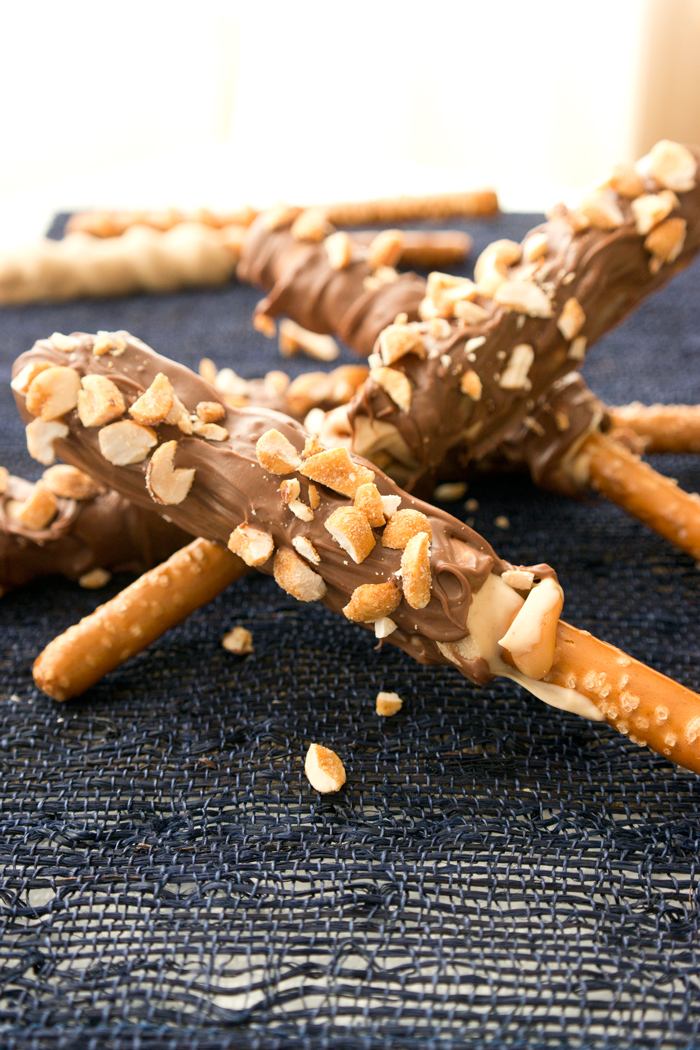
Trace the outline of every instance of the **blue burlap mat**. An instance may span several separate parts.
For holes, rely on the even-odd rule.
[[[607,728],[553,711],[507,682],[478,690],[452,670],[421,667],[318,606],[302,606],[264,577],[250,575],[79,700],[60,706],[40,694],[31,683],[31,660],[53,636],[128,582],[123,576],[96,594],[55,578],[3,597],[0,684],[0,1046],[75,1048],[366,1048],[446,1050],[459,1047],[692,1047],[699,1045],[700,958],[697,878],[700,834],[698,779]],[[577,503],[537,490],[522,476],[472,482],[468,495],[480,501],[475,524],[506,558],[527,563],[546,559],[557,569],[566,593],[565,616],[695,689],[700,688],[700,574],[691,560],[605,502]],[[10,362],[38,338],[60,331],[126,328],[163,353],[195,367],[204,355],[249,377],[280,366],[296,374],[316,364],[280,360],[275,345],[250,328],[257,292],[233,284],[223,290],[0,309],[2,463],[16,473],[37,477],[8,388]],[[696,264],[593,349],[584,374],[607,402],[700,400],[700,267]],[[313,739],[334,748],[345,762],[348,784],[338,796],[318,796],[303,776],[303,755]],[[537,217],[513,215],[465,224],[479,249],[495,237],[521,238]],[[692,456],[654,461],[691,491],[700,485],[700,462]],[[236,623],[252,630],[256,653],[243,659],[224,651],[219,640]],[[398,691],[405,707],[392,719],[378,719],[373,704],[379,689]],[[505,531],[493,524],[503,514],[511,524]]]

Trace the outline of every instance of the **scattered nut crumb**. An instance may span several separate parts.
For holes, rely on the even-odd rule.
[[[240,626],[236,626],[222,638],[222,646],[228,651],[240,655],[248,654],[254,652],[252,636],[249,630]]]
[[[510,523],[508,517],[504,515],[498,515],[494,520],[494,525],[500,529],[505,530],[510,529]]]
[[[104,586],[110,582],[112,575],[109,571],[102,568],[97,567],[81,576],[78,581],[80,586],[87,589],[98,589]]]
[[[475,498],[470,498],[464,502],[464,507],[468,512],[472,513],[476,512],[479,508],[479,501]]]
[[[337,792],[346,781],[346,774],[342,762],[335,752],[321,745],[315,743],[310,745],[305,760],[305,772],[312,786],[321,793]]]
[[[376,701],[376,712],[378,716],[389,717],[397,713],[402,708],[402,701],[396,692],[385,692],[381,691],[377,694]]]
[[[452,502],[461,499],[465,494],[467,490],[467,484],[464,482],[447,482],[437,485],[432,496],[436,501],[443,502]]]

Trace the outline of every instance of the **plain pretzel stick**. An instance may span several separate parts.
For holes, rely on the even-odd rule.
[[[217,213],[204,208],[187,213],[172,208],[154,211],[128,211],[98,210],[72,214],[66,224],[66,233],[81,232],[102,238],[108,238],[119,236],[132,226],[138,225],[148,226],[161,231],[166,231],[183,222],[194,222],[217,229],[232,225],[238,225],[246,227],[251,224],[258,213],[254,208],[247,206],[231,212]]]
[[[472,239],[467,233],[455,230],[429,231],[413,231],[403,230],[402,235],[402,248],[397,264],[406,269],[416,267],[426,269],[444,269],[448,267],[461,265],[472,247]],[[367,238],[368,242],[377,234],[361,230],[356,236],[358,240]]]
[[[199,538],[175,553],[165,562],[142,576],[111,601],[103,605],[51,642],[35,661],[33,670],[35,683],[54,700],[63,701],[79,695],[185,618],[193,611],[210,601],[231,583],[245,574],[249,569],[242,560],[221,545]]]
[[[646,406],[637,401],[627,405],[608,409],[613,427],[631,430],[644,440],[645,453],[700,453],[700,406],[684,405],[666,405],[658,404]]]
[[[697,494],[689,494],[678,487],[675,481],[657,473],[654,469],[613,438],[600,432],[591,434],[582,447],[581,452],[588,462],[589,480],[592,487],[695,559],[700,561],[700,499]]]
[[[700,773],[700,698],[693,692],[607,643],[560,620],[557,629],[553,667],[544,678],[545,682],[574,689],[589,698],[600,710],[609,724],[641,746],[646,746],[688,769]]]
[[[492,188],[478,191],[417,196],[402,196],[364,201],[342,202],[320,206],[328,220],[336,226],[380,225],[417,219],[435,219],[456,216],[487,216],[496,214],[499,209],[497,194]]]

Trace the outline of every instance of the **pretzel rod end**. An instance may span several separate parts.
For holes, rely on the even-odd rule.
[[[197,539],[173,555],[166,562],[141,576],[115,599],[107,603],[50,642],[34,663],[33,675],[36,685],[54,700],[65,701],[81,694],[129,658],[144,649],[171,627],[181,622],[193,611],[212,599],[230,583],[241,577],[249,569],[241,560],[224,547],[202,539]]]

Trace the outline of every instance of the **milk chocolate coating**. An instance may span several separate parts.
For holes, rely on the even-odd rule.
[[[57,497],[58,511],[52,522],[42,530],[28,529],[8,513],[8,502],[24,501],[33,489],[32,483],[10,475],[5,491],[0,497],[0,587],[6,590],[24,585],[39,577],[58,574],[74,581],[95,568],[142,573],[167,558],[176,550],[191,540],[191,536],[147,509],[136,507],[115,491],[107,491],[84,501]]]
[[[379,333],[403,311],[411,321],[418,319],[418,307],[425,294],[425,281],[414,273],[402,273],[397,280],[372,291],[365,290],[364,281],[373,271],[364,259],[359,258],[340,271],[332,268],[324,244],[298,240],[292,237],[289,226],[274,230],[267,229],[264,213],[256,219],[247,233],[237,271],[240,280],[262,288],[268,292],[258,309],[272,317],[287,314],[308,330],[324,334],[336,334],[349,346],[365,357],[369,354]],[[359,245],[368,242],[373,235],[352,238]]]
[[[75,410],[63,417],[71,430],[67,438],[54,442],[58,456],[120,492],[136,505],[162,513],[190,533],[226,543],[233,529],[244,521],[272,535],[276,549],[291,548],[294,537],[304,536],[314,545],[322,560],[313,570],[323,577],[327,587],[324,603],[338,613],[348,602],[354,590],[362,584],[387,582],[399,570],[402,552],[381,546],[381,537],[368,557],[356,566],[323,526],[332,511],[353,502],[319,485],[321,501],[312,522],[301,521],[282,503],[279,487],[282,476],[268,474],[257,461],[256,441],[271,428],[279,430],[301,453],[307,436],[300,425],[281,414],[258,408],[235,409],[225,406],[226,416],[221,422],[230,436],[219,443],[181,434],[176,427],[163,424],[157,428],[159,441],[178,439],[175,467],[195,468],[194,483],[181,504],[156,507],[146,489],[146,462],[118,468],[105,460],[99,449],[98,428],[84,429]],[[477,591],[491,571],[500,575],[509,565],[499,559],[485,539],[454,518],[403,493],[390,479],[375,468],[375,482],[382,495],[400,495],[402,508],[418,509],[428,517],[432,530],[431,564],[433,587],[430,603],[418,612],[403,601],[391,616],[399,627],[389,638],[423,663],[448,663],[439,650],[436,641],[453,641],[467,636],[466,624],[472,592]],[[128,349],[118,357],[92,355],[93,336],[77,334],[78,346],[70,355],[56,349],[49,339],[40,341],[15,363],[15,373],[34,360],[74,367],[81,376],[90,373],[108,376],[119,387],[128,406],[148,387],[159,371],[167,374],[178,397],[191,412],[199,401],[219,400],[212,387],[184,367],[158,355],[143,344],[122,331]],[[464,660],[460,670],[474,681],[482,684],[492,678],[484,659]],[[32,419],[21,395],[16,395],[20,412],[27,423]],[[543,565],[533,568],[538,576],[554,575],[550,568]],[[302,498],[306,498],[306,479],[301,476]],[[271,558],[260,570],[272,573]],[[371,467],[357,456],[353,461]]]
[[[585,313],[585,322],[579,334],[585,337],[589,346],[622,320],[647,296],[653,293],[690,262],[700,248],[700,184],[692,190],[678,194],[679,206],[671,215],[687,222],[685,243],[678,257],[652,274],[650,267],[651,255],[644,246],[645,237],[637,232],[630,200],[618,195],[617,202],[624,216],[624,225],[612,230],[592,228],[576,233],[563,208],[549,221],[527,234],[544,233],[548,239],[544,263],[531,278],[548,294],[552,305],[552,318],[538,318],[512,311],[481,295],[476,301],[490,313],[482,323],[465,327],[451,322],[443,335],[431,336],[428,323],[424,325],[427,360],[411,354],[391,365],[409,377],[413,393],[409,411],[403,413],[371,377],[351,404],[350,421],[355,429],[361,416],[386,422],[397,428],[415,461],[416,475],[437,466],[453,446],[463,446],[465,460],[482,458],[515,435],[540,398],[558,380],[576,368],[578,360],[568,356],[570,343],[556,325],[566,301],[575,297]],[[531,389],[505,390],[498,383],[516,344],[529,344],[536,354],[528,376]],[[482,395],[476,402],[459,389],[463,373],[472,368],[482,381]],[[484,338],[483,345],[466,347],[470,340]],[[508,279],[517,279],[520,270],[514,266]],[[700,148],[692,149],[696,160],[700,160]],[[659,188],[650,184],[649,193]]]

